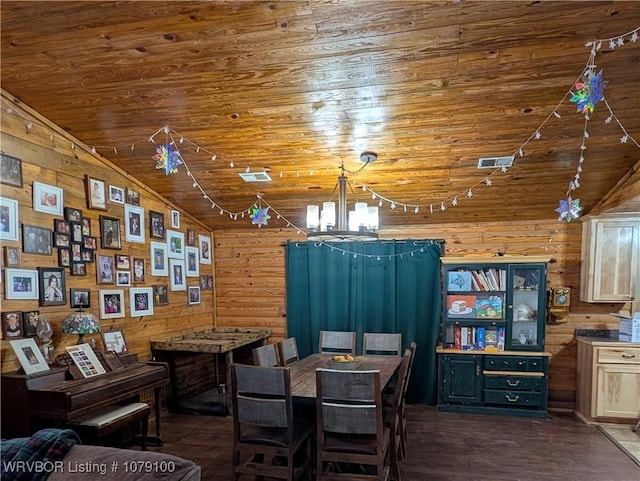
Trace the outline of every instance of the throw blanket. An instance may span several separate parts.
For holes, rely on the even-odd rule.
[[[28,438],[3,439],[0,445],[1,462],[0,469],[0,478],[4,481],[45,481],[50,474],[56,470],[56,462],[60,462],[74,445],[81,443],[80,439],[74,431],[67,429],[43,429]]]

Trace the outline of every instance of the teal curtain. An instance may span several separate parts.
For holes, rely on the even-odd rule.
[[[317,351],[319,330],[356,331],[359,345],[357,352],[361,352],[361,341],[363,332],[402,332],[404,348],[412,341],[417,343],[416,356],[407,395],[408,402],[436,404],[437,376],[435,350],[439,332],[441,299],[440,290],[440,257],[442,253],[442,241],[426,240],[389,241],[381,240],[370,242],[290,242],[285,244],[286,256],[287,312],[287,335],[296,337],[300,356],[306,356]]]

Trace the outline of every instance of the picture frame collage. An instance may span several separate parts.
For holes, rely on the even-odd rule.
[[[64,207],[64,219],[53,219],[53,247],[56,247],[58,252],[58,263],[59,267],[68,267],[71,276],[87,276],[87,263],[95,263],[95,253],[97,249],[97,237],[91,235],[92,233],[91,219],[83,215],[83,211],[76,208]]]

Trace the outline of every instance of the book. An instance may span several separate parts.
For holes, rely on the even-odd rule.
[[[477,328],[476,339],[476,346],[477,350],[484,350],[485,346],[485,328],[481,326]]]
[[[447,315],[451,318],[471,318],[475,317],[476,295],[459,295],[451,294],[447,296]]]
[[[503,319],[503,296],[499,295],[478,295],[476,301],[476,318]]]
[[[497,331],[497,345],[498,351],[504,351],[505,345],[505,330],[503,327],[499,327]]]
[[[447,291],[472,291],[471,271],[448,271],[448,276]]]

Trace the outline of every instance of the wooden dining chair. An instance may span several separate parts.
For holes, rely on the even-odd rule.
[[[362,481],[366,480],[385,481],[389,479],[390,467],[389,463],[390,431],[383,423],[383,411],[379,371],[349,371],[325,369],[316,369],[316,418],[317,422],[316,435],[316,481],[333,481],[341,479],[350,480],[357,479]]]
[[[233,364],[231,369],[233,430],[232,463],[232,479],[237,480],[243,475],[280,479],[291,481],[309,474],[312,467],[312,443],[314,428],[312,420],[294,419],[289,367],[269,367]]]
[[[266,344],[262,346],[255,348],[252,350],[254,365],[258,366],[269,367],[275,367],[280,365],[280,361],[276,344]]]
[[[355,356],[356,352],[356,332],[334,331],[326,331],[320,331],[319,340],[319,353],[340,354],[350,354]]]
[[[281,365],[286,366],[294,362],[299,360],[299,356],[296,339],[295,337],[291,337],[282,341],[277,344]]]
[[[397,381],[393,393],[393,397],[391,405],[383,407],[383,424],[389,428],[391,435],[390,457],[391,471],[391,477],[397,481],[400,481],[399,463],[403,459],[402,430],[401,418],[403,414],[403,408],[402,404],[404,392],[404,388],[412,354],[411,350],[407,348],[404,353],[399,367],[397,373]]]
[[[387,355],[402,356],[402,334],[398,333],[363,333],[363,344],[362,355]]]
[[[406,457],[407,433],[406,412],[405,405],[406,407],[406,395],[415,358],[415,354],[417,345],[415,342],[411,342],[408,348],[407,348],[411,353],[403,386],[402,394],[400,402],[400,414],[399,425],[401,438],[400,439],[400,460],[404,460]]]

